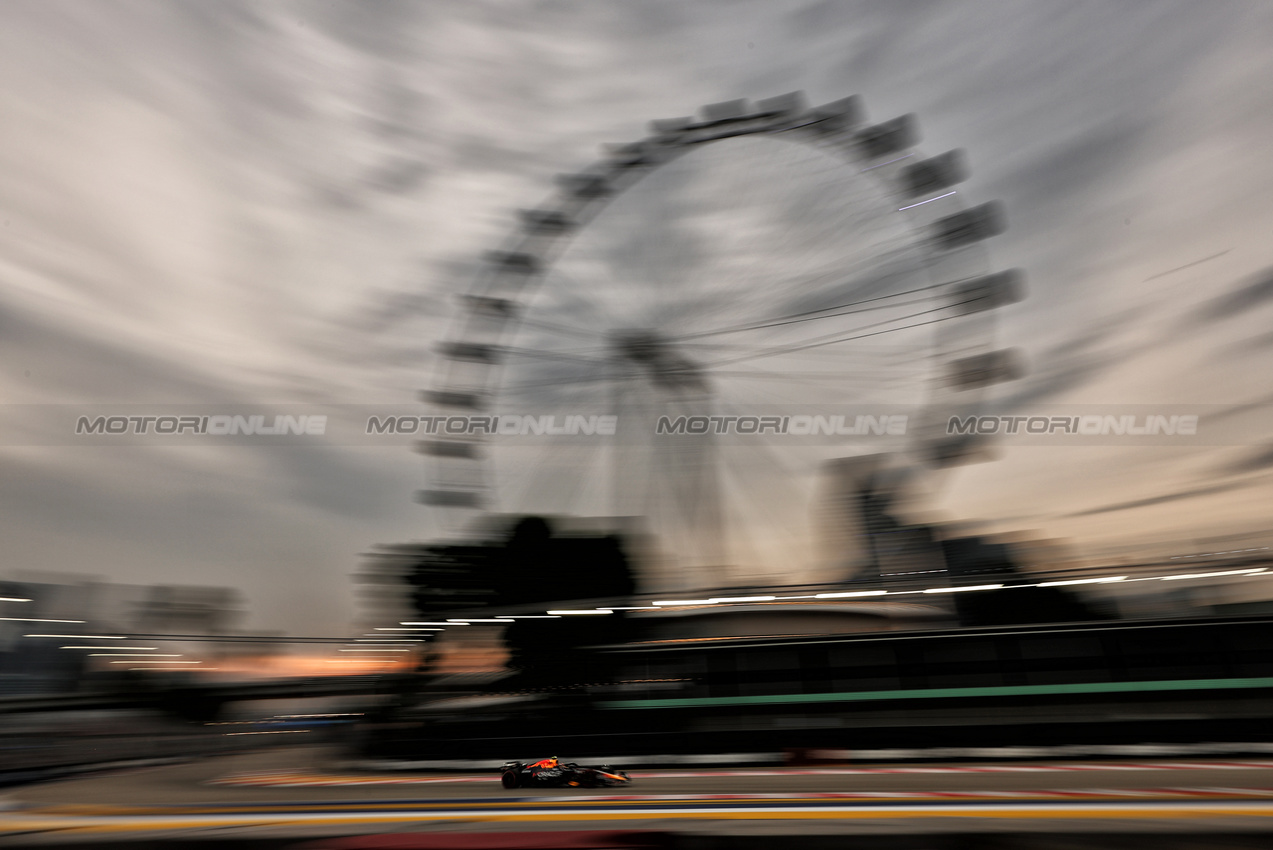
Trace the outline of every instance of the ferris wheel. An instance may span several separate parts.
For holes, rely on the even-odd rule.
[[[459,527],[485,514],[545,514],[637,519],[661,554],[665,583],[698,586],[747,578],[809,579],[818,561],[808,522],[828,460],[856,456],[887,456],[893,468],[924,472],[946,468],[969,457],[968,436],[946,433],[947,417],[975,411],[986,386],[1016,376],[1012,354],[993,348],[995,310],[1021,298],[1017,272],[991,272],[983,241],[1004,229],[997,204],[964,205],[956,187],[967,175],[959,150],[925,159],[915,148],[918,132],[913,115],[868,126],[855,96],[812,109],[795,93],[757,102],[733,101],[703,107],[696,117],[652,122],[649,137],[608,149],[602,161],[561,179],[548,201],[522,213],[506,244],[488,254],[444,343],[433,386],[423,394],[439,425],[418,445],[429,461],[429,484],[418,497]]]

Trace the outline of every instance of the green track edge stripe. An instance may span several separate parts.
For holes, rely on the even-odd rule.
[[[813,694],[786,694],[721,697],[614,700],[600,702],[599,707],[607,709],[635,709],[684,708],[732,705],[796,704],[912,699],[963,698],[1007,696],[1084,694],[1233,689],[1273,688],[1273,676],[1240,678],[1171,680],[1129,682],[1104,682],[1042,685],[999,686],[844,692]]]

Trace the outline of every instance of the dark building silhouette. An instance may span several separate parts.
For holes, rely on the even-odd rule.
[[[407,574],[414,605],[423,616],[431,617],[478,608],[543,612],[547,608],[570,608],[573,602],[593,607],[600,602],[629,599],[635,588],[630,562],[619,537],[612,535],[581,537],[555,535],[552,525],[543,517],[529,516],[516,521],[503,541],[483,545],[426,547]],[[510,665],[528,679],[543,683],[579,681],[579,673],[587,667],[594,679],[606,676],[587,647],[624,641],[628,636],[628,620],[621,610],[608,615],[565,616],[554,619],[522,619],[506,628],[505,641],[510,653]]]
[[[1028,586],[1033,581],[1019,569],[1008,546],[974,536],[941,541],[952,585],[1005,584],[1004,588],[955,595],[956,609],[962,624],[972,626],[987,626],[1058,622],[1075,622],[1105,619],[1104,615],[1064,588]]]

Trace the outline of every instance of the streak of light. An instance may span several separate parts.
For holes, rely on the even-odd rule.
[[[836,592],[816,594],[816,598],[837,598],[858,597],[887,595],[889,591],[881,590],[870,590],[868,591]]]
[[[911,153],[863,169],[862,168],[860,173],[863,173],[901,161],[912,157],[915,154]]]
[[[28,634],[23,637],[30,638],[50,638],[73,639],[96,639],[119,640],[127,639],[125,636],[87,635],[59,634]]]
[[[1207,557],[1220,555],[1244,553],[1267,550],[1271,547],[1266,546],[1243,549],[1238,549],[1207,553],[1203,553],[1179,556],[1172,556],[1170,560],[1195,558],[1200,557]]]
[[[1189,574],[1166,576],[1161,578],[1165,581],[1204,578],[1216,576],[1243,575],[1249,575],[1264,572],[1264,568],[1256,568],[1254,569],[1249,569],[1204,573]]]
[[[376,649],[368,648],[343,648],[336,650],[343,652],[374,652],[378,653],[389,652],[409,652],[413,650],[404,648],[380,648]]]
[[[937,200],[955,195],[956,191],[952,191],[945,194],[934,197],[927,200],[915,203],[898,209],[898,211],[903,211],[930,203]]]
[[[986,585],[981,585],[954,587],[936,588],[932,588],[921,591],[924,593],[940,593],[961,592],[987,590],[991,590],[1003,588],[1004,584],[988,584]]]
[[[61,646],[60,649],[82,650],[87,649],[101,649],[124,650],[153,650],[158,647],[133,646],[127,646],[113,645],[107,646],[73,645]]]
[[[1120,582],[1124,581],[1129,577],[1125,576],[1112,576],[1110,577],[1105,577],[1078,579],[1055,581],[1043,582],[1037,585],[1039,587],[1049,587],[1088,584]]]

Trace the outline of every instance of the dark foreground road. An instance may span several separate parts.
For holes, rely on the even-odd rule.
[[[354,773],[340,770],[327,750],[295,748],[95,776],[10,789],[0,816],[0,846],[277,847],[328,836],[405,832],[459,838],[460,834],[523,834],[548,830],[648,830],[696,838],[699,847],[749,847],[760,837],[791,837],[793,849],[854,835],[854,847],[906,850],[912,847],[1061,848],[1137,847],[1134,836],[1152,833],[1155,849],[1273,847],[1273,762],[1252,760],[891,766],[831,766],[805,769],[633,770],[634,785],[621,789],[501,789],[495,773],[476,775]],[[908,845],[906,836],[922,836],[922,843]]]

